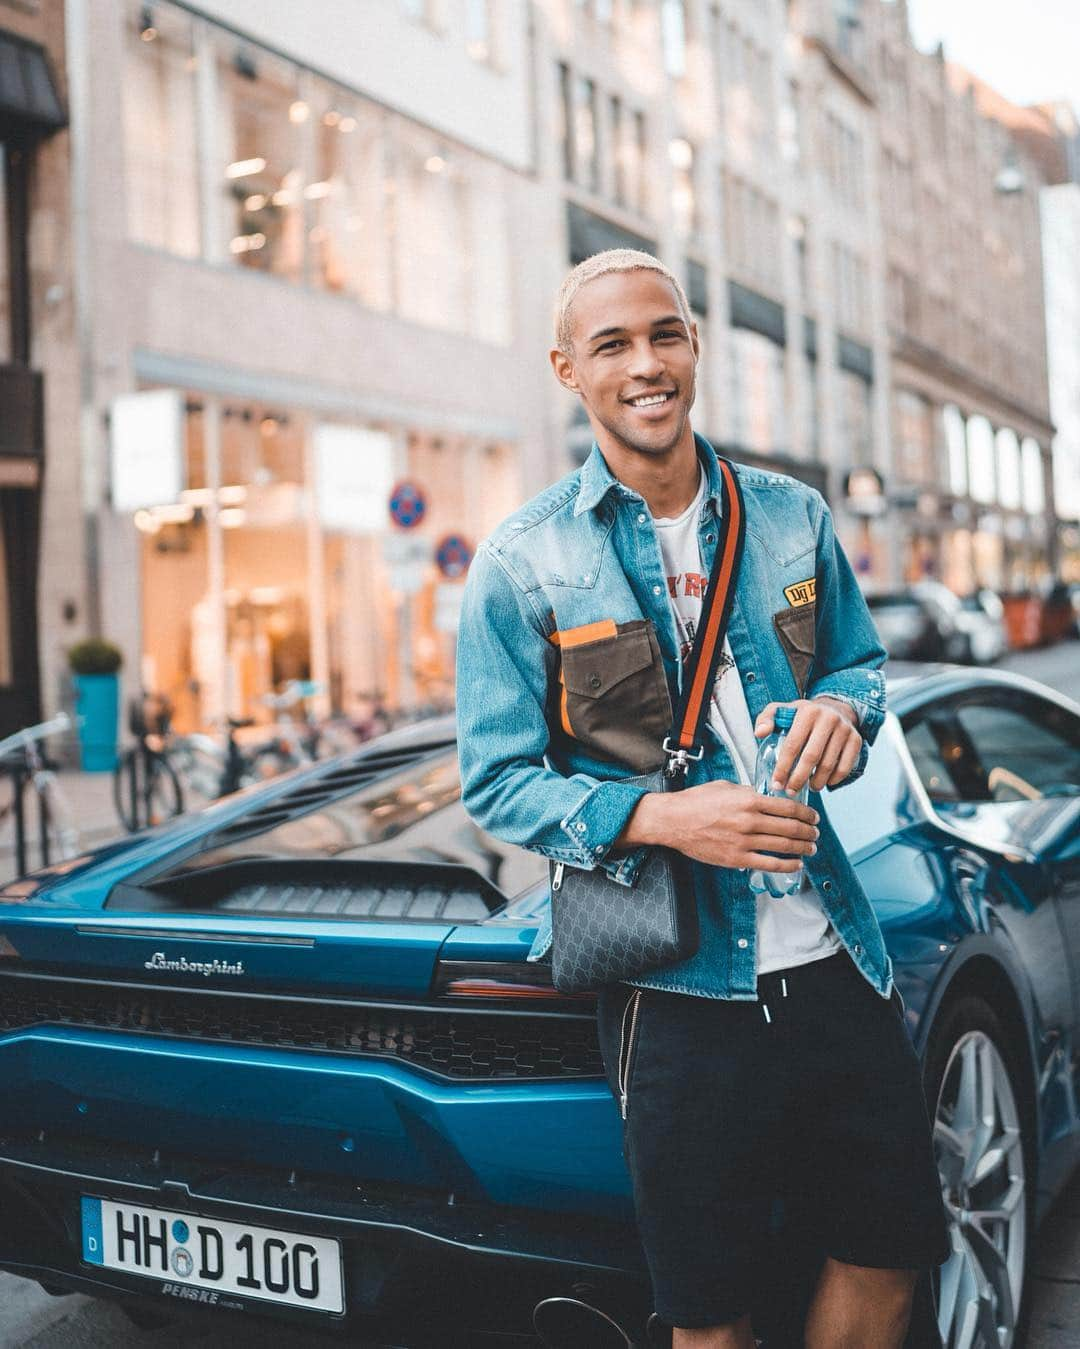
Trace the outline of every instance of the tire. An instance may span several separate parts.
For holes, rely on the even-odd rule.
[[[939,1328],[944,1349],[1016,1349],[1021,1343],[1029,1309],[1028,1272],[1034,1221],[1035,1176],[1031,1088],[1017,1042],[994,1009],[980,997],[966,994],[947,1006],[930,1034],[924,1068],[924,1082],[954,1252],[934,1276]],[[974,1102],[990,1100],[990,1126],[978,1120]]]
[[[121,822],[129,832],[158,824],[182,814],[184,809],[182,788],[175,770],[166,757],[155,753],[147,757],[134,747],[123,755],[114,771],[113,782],[114,804]],[[150,777],[149,790],[143,776],[148,770]],[[132,788],[133,778],[135,791],[134,810],[132,802]]]

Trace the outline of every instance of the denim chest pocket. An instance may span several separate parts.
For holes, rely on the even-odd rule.
[[[672,708],[662,660],[652,621],[637,620],[621,624],[594,625],[557,634],[561,654],[560,729],[589,751],[628,767],[639,774],[659,767],[664,759],[662,744],[671,727]],[[578,632],[588,634],[606,626],[607,634],[584,641],[575,640]]]
[[[749,529],[755,540],[768,554],[776,565],[785,568],[816,551],[816,539],[804,520],[800,526],[787,527],[782,517],[777,520],[775,529],[767,530],[760,526]]]

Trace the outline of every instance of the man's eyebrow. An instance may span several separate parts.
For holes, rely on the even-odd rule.
[[[653,320],[651,326],[653,327],[677,324],[685,328],[685,321],[680,315],[670,315]],[[591,343],[601,338],[624,332],[624,328],[620,326],[613,326],[596,331],[587,339]]]

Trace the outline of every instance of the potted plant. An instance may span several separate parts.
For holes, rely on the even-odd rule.
[[[119,670],[122,663],[122,652],[115,644],[100,638],[88,638],[73,645],[67,652],[75,689],[81,766],[84,771],[95,772],[113,771],[116,767],[119,706]]]

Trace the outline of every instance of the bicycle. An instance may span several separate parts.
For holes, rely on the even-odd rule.
[[[14,848],[18,878],[25,876],[29,870],[29,851],[27,842],[25,794],[28,785],[32,788],[38,807],[38,865],[43,867],[75,857],[79,853],[80,837],[72,822],[70,809],[62,790],[54,764],[46,758],[40,747],[42,742],[52,736],[69,731],[73,726],[72,718],[65,712],[49,720],[24,729],[0,741],[0,770],[8,775],[12,783],[12,798],[0,807],[0,824],[12,817],[14,824]]]
[[[122,754],[114,774],[114,801],[120,821],[129,832],[158,824],[257,782],[263,781],[307,761],[302,752],[279,733],[247,750],[238,742],[235,732],[257,725],[253,719],[224,719],[225,747],[215,737],[200,732],[174,737],[171,726],[172,706],[167,697],[147,695],[129,705],[129,727],[138,742]]]
[[[121,754],[113,775],[113,799],[121,823],[130,833],[184,814],[184,795],[180,779],[170,759],[169,748],[171,733],[172,704],[165,696],[146,695],[129,701],[128,726],[137,743]]]

